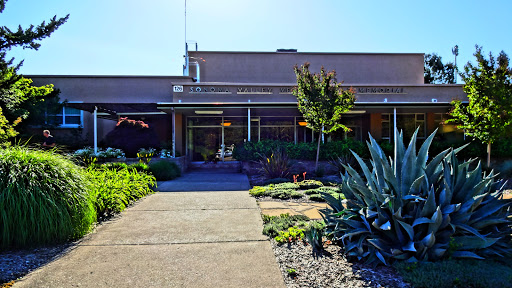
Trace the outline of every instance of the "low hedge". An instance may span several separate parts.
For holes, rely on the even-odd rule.
[[[237,160],[242,161],[259,160],[258,154],[270,156],[273,149],[280,148],[286,151],[288,158],[300,160],[315,160],[316,156],[317,142],[296,143],[274,140],[264,140],[257,142],[247,142],[240,146],[234,148],[233,155]],[[366,143],[350,139],[346,140],[329,142],[321,144],[320,152],[319,156],[320,160],[330,160],[339,156],[343,156],[349,154],[351,149],[363,158],[368,158],[369,154]],[[458,148],[468,143],[470,144],[457,155],[465,159],[486,156],[486,145],[477,140],[457,141],[446,141],[441,139],[432,143],[430,153],[436,155],[445,150],[451,147]],[[512,157],[512,139],[507,138],[496,141],[492,146],[491,156],[497,158],[503,158]],[[378,142],[387,155],[393,155],[393,144],[386,140],[382,140]],[[422,141],[418,141],[416,145],[421,146]]]
[[[257,142],[245,142],[243,145],[235,147],[233,154],[234,158],[241,161],[255,160],[259,160],[259,154],[270,156],[273,150],[280,149],[286,152],[289,159],[311,160],[315,160],[316,158],[317,143],[310,142],[294,144],[296,143],[274,140],[264,140]],[[320,160],[329,160],[333,157],[349,154],[351,149],[364,157],[369,156],[366,146],[363,142],[348,139],[348,140],[328,142],[321,144],[320,153]]]
[[[176,163],[168,161],[156,161],[154,162],[150,162],[149,165],[149,170],[151,174],[155,176],[158,181],[172,180],[180,176],[181,172],[180,168]]]

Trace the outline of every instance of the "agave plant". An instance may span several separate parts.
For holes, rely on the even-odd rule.
[[[357,154],[353,153],[362,171],[361,176],[352,166],[346,166],[346,172],[342,177],[341,190],[347,200],[343,202],[327,193],[321,194],[331,208],[323,211],[327,235],[342,246],[347,257],[354,258],[376,264],[380,262],[387,265],[397,260],[414,261],[433,261],[447,257],[482,258],[495,255],[502,256],[511,252],[510,242],[511,226],[507,218],[511,216],[510,201],[502,200],[503,186],[492,171],[487,175],[482,173],[482,166],[474,160],[459,162],[456,157],[456,153],[465,147],[447,149],[428,161],[428,150],[436,132],[432,133],[424,142],[417,153],[416,148],[417,130],[411,139],[409,145],[405,148],[402,134],[398,134],[395,159],[387,159],[382,149],[372,137],[367,143],[371,156],[370,166],[366,164]]]

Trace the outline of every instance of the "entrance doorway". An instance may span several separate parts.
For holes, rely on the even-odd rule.
[[[190,142],[189,152],[190,152],[192,157],[192,161],[214,161],[217,152],[222,143],[222,131],[221,127],[193,127],[188,130]]]
[[[263,116],[251,117],[250,128],[250,140],[249,135],[248,118],[243,116],[193,116],[187,118],[186,122],[187,136],[187,155],[191,161],[234,161],[233,154],[234,149],[248,141],[276,140],[299,143],[302,142],[310,142],[314,140],[314,135],[310,129],[305,127],[304,121],[301,117],[291,116],[287,117]]]

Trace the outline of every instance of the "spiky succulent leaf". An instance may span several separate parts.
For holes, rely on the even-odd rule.
[[[341,189],[346,198],[345,203],[327,193],[322,194],[330,208],[322,211],[326,226],[326,233],[335,241],[342,245],[347,256],[370,263],[390,264],[397,260],[413,262],[420,261],[435,261],[444,257],[481,258],[493,255],[501,256],[512,252],[509,245],[512,228],[509,220],[511,215],[511,201],[503,200],[502,194],[503,184],[497,180],[495,173],[483,174],[480,163],[474,165],[474,160],[459,162],[455,154],[465,146],[455,149],[448,149],[429,159],[428,150],[435,136],[435,131],[427,138],[416,153],[417,130],[406,148],[403,142],[403,134],[397,132],[396,155],[388,161],[382,149],[371,136],[367,144],[371,157],[370,166],[354,152],[354,156],[361,168],[361,175],[352,167],[346,166],[346,172],[342,177]]]

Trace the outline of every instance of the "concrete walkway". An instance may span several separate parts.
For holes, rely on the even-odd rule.
[[[158,184],[158,190],[161,191],[171,192],[194,191],[237,191],[248,190],[251,188],[248,180],[245,174],[226,171],[222,172],[202,171],[194,171],[185,174],[181,177],[172,181],[160,182]]]
[[[313,220],[323,220],[319,210],[327,208],[329,206],[325,203],[296,203],[289,201],[285,202],[273,201],[266,201],[259,201],[258,204],[261,210],[261,214],[272,216],[278,216],[282,214],[299,215],[304,215],[308,217]]]
[[[16,283],[13,287],[284,287],[283,279],[270,244],[262,234],[262,220],[255,200],[249,196],[247,191],[220,191],[218,192],[159,192],[146,198],[133,207],[126,210],[114,220],[107,222],[86,238],[73,250],[59,259],[31,273]],[[184,190],[188,183],[196,190],[217,190],[215,186],[220,184],[226,190],[237,190],[248,185],[247,177],[242,174],[225,174],[198,172],[185,175],[181,178],[161,184],[160,190]]]

